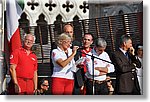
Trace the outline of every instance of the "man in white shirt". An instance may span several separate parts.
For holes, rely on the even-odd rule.
[[[137,60],[138,58],[141,63],[141,67],[140,68],[136,67],[137,76],[139,83],[141,91],[141,94],[143,94],[143,45],[141,44],[137,44],[135,51],[136,49],[136,54]]]
[[[107,85],[106,74],[109,73],[114,72],[114,66],[115,65],[111,64],[111,61],[108,54],[103,50],[105,50],[107,45],[106,41],[102,38],[98,38],[95,42],[95,46],[92,50],[86,57],[87,64],[86,62],[87,68],[86,77],[88,78],[87,81],[86,86],[87,90],[86,91],[88,95],[94,94],[99,95],[107,95],[109,92]],[[93,65],[92,56],[89,55],[93,55],[94,57],[94,67]]]

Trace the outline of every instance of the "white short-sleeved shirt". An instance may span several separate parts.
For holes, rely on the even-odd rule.
[[[88,56],[90,55],[94,54],[92,55],[99,58],[101,58],[99,59],[94,58],[94,67],[106,67],[108,64],[108,73],[114,72],[115,68],[114,70],[114,65],[104,61],[100,60],[100,59],[106,60],[107,61],[111,62],[111,61],[108,54],[104,51],[104,52],[101,53],[103,54],[97,55],[97,54],[93,48],[92,51],[88,53],[89,55],[86,56],[86,62],[87,70],[86,74],[87,78],[93,79],[93,66],[91,56]],[[98,76],[100,75],[100,71],[96,70],[94,70],[94,80],[98,80],[101,81],[106,80],[106,75]]]
[[[75,64],[75,63],[74,59],[71,60],[69,64],[68,64],[63,68],[56,63],[57,60],[60,59],[64,60],[67,59],[67,56],[63,50],[61,50],[58,46],[57,49],[53,49],[52,52],[52,57],[51,57],[54,67],[53,68],[53,72],[52,77],[56,77],[70,79],[74,79],[72,70],[71,69]],[[68,55],[69,57],[72,53],[72,49],[68,48]]]
[[[136,68],[137,76],[142,77],[143,77],[143,60],[141,58],[136,56],[139,60],[141,63],[141,68]]]

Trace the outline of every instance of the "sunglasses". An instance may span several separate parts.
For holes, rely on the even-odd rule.
[[[49,87],[49,85],[41,84],[44,86]]]

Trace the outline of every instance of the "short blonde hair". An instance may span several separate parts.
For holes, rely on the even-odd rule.
[[[65,33],[61,33],[63,34],[60,34],[57,41],[57,45],[60,45],[61,44],[63,40],[71,40],[71,37]]]

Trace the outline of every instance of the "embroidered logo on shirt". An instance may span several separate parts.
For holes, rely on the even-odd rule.
[[[94,61],[94,64],[97,64],[97,61]]]
[[[11,55],[10,58],[11,60],[13,57],[13,55]]]
[[[31,59],[35,61],[36,60],[32,57]]]
[[[107,64],[107,67],[110,67],[110,64]]]
[[[101,61],[105,64],[107,62],[103,61]]]
[[[52,55],[52,57],[55,57],[56,53],[53,52]]]
[[[89,62],[90,62],[90,58],[86,58],[86,61]]]

